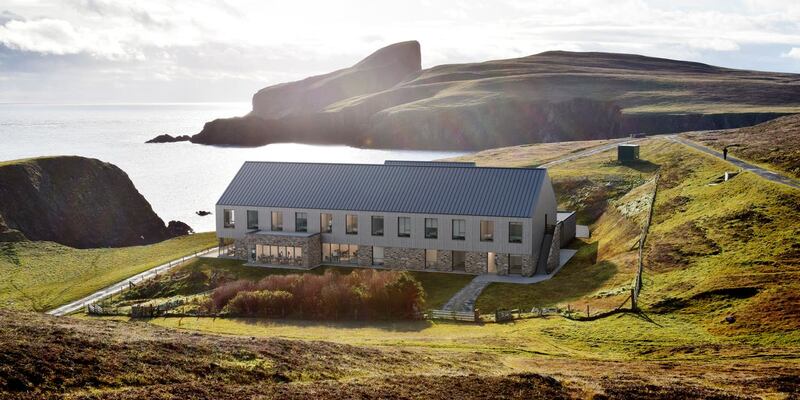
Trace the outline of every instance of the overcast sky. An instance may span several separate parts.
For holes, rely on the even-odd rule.
[[[600,51],[623,52],[697,61],[728,67],[800,73],[800,1],[551,1],[498,0],[308,1],[302,0],[262,1],[163,1],[51,0],[35,1],[3,0],[0,4],[0,102],[152,102],[249,101],[254,91],[267,85],[297,79],[351,65],[378,48],[398,41],[417,39],[421,43],[423,66],[523,56],[549,50]]]

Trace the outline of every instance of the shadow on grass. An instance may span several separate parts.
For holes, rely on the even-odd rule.
[[[647,160],[638,159],[640,160],[628,161],[623,163],[619,163],[622,165],[643,173],[650,173],[654,172],[660,168],[660,165],[651,162]]]
[[[485,312],[492,311],[498,309],[542,307],[547,307],[574,301],[596,292],[619,272],[619,268],[616,264],[606,261],[596,263],[598,247],[598,242],[592,242],[579,247],[578,252],[552,279],[531,285],[524,285],[504,283],[493,283],[485,289],[477,301],[476,307]]]

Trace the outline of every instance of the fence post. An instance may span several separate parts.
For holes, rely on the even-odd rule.
[[[590,309],[588,304],[587,303],[586,310],[587,318],[591,317],[590,316]]]

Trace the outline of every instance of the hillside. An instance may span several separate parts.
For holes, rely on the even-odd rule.
[[[622,136],[634,132],[661,133],[706,129],[722,129],[753,125],[786,114],[800,111],[800,82],[798,75],[728,69],[697,63],[625,54],[552,51],[520,58],[476,63],[443,65],[419,71],[419,43],[404,42],[379,50],[353,67],[300,81],[273,86],[261,90],[253,98],[253,112],[244,117],[217,120],[207,123],[202,131],[191,139],[193,143],[256,146],[277,142],[328,143],[380,148],[441,149],[486,149],[528,143],[599,139]]]
[[[134,186],[125,172],[112,164],[93,159],[71,156],[61,156],[10,161],[0,163],[0,232],[0,238],[19,240],[21,236],[34,241],[53,241],[75,248],[116,247],[148,244],[162,241],[174,235],[152,209],[150,205]]]
[[[729,154],[742,159],[764,165],[770,168],[785,172],[796,178],[800,178],[800,114],[794,114],[763,123],[750,127],[728,130],[693,132],[684,134],[685,137],[721,151],[727,146],[736,145],[729,148]]]

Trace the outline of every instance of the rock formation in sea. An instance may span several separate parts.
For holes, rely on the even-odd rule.
[[[184,141],[188,141],[192,138],[188,135],[173,136],[168,134],[161,134],[145,142],[148,143],[167,143]]]
[[[20,234],[29,240],[40,241],[52,241],[76,248],[117,247],[156,243],[175,236],[153,210],[151,206],[135,187],[125,172],[112,164],[93,159],[74,156],[61,156],[27,159],[0,163],[0,232],[8,232],[0,235],[8,240],[20,239]]]

